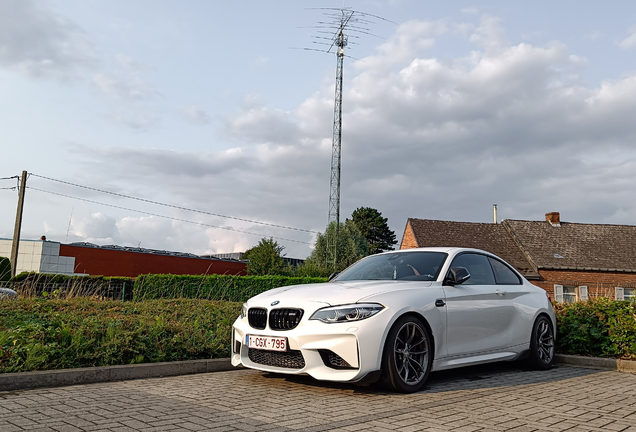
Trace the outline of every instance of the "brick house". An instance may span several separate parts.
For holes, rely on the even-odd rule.
[[[478,248],[496,254],[512,265],[532,283],[546,290],[559,302],[569,302],[602,296],[618,299],[636,300],[636,226],[622,225],[588,224],[561,222],[559,212],[547,213],[545,221],[504,220],[498,224],[441,221],[409,218],[407,222],[400,249],[435,246],[452,246]]]

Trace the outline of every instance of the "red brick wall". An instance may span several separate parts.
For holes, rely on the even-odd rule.
[[[542,280],[537,281],[533,280],[532,283],[544,289],[554,296],[554,284],[578,286],[588,286],[588,293],[589,297],[605,297],[614,298],[615,291],[614,287],[624,287],[631,288],[636,287],[636,274],[632,273],[582,271],[564,270],[538,270]]]
[[[400,249],[406,249],[417,248],[418,246],[411,226],[409,221],[406,226],[405,230],[401,244]]]
[[[153,273],[158,274],[222,274],[245,275],[246,264],[238,262],[182,257],[96,248],[66,245],[62,244],[60,248],[60,256],[75,257],[75,273],[84,273],[92,275],[134,277],[143,274]]]

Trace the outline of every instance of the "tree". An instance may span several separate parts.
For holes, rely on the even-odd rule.
[[[318,263],[307,259],[305,262],[298,265],[296,267],[293,271],[293,275],[297,277],[326,277],[330,276],[333,271],[329,268],[325,266],[325,263]]]
[[[306,261],[309,266],[314,266],[322,267],[327,270],[326,273],[341,271],[358,260],[368,255],[368,247],[366,241],[355,224],[352,221],[348,220],[338,226],[332,221],[327,227],[325,234],[318,234],[314,250]],[[331,247],[336,239],[337,234],[337,261],[334,265],[333,248]]]
[[[369,249],[369,254],[374,254],[394,249],[393,245],[397,244],[395,232],[390,230],[387,223],[388,219],[383,217],[381,212],[376,209],[368,207],[359,207],[352,214],[352,222],[356,225],[360,232],[366,239]]]
[[[285,249],[272,239],[262,238],[257,245],[244,253],[243,259],[249,260],[247,267],[247,273],[251,275],[285,275],[289,273],[289,268],[280,253]]]

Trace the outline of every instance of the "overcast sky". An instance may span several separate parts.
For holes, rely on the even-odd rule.
[[[305,258],[311,251],[316,231],[323,231],[327,223],[336,56],[293,48],[312,47],[317,23],[326,19],[319,7],[342,7],[342,1],[66,0],[0,0],[0,178],[29,173],[21,238],[114,244],[203,254],[244,251],[264,236],[275,236],[290,257]],[[370,25],[372,35],[364,35],[347,48],[344,73],[341,218],[349,217],[358,206],[374,207],[381,211],[400,240],[408,217],[492,223],[492,205],[496,203],[502,219],[543,220],[546,212],[559,211],[563,221],[636,225],[636,8],[632,1],[499,1],[347,0],[344,6],[386,18]],[[18,192],[0,189],[0,237],[12,238]],[[48,180],[44,177],[181,207],[166,207]],[[0,180],[0,188],[15,187],[16,179]]]

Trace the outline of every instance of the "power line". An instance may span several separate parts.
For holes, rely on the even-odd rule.
[[[252,235],[263,237],[265,235],[236,229],[229,227],[224,227],[198,222],[178,218],[142,211],[105,203],[100,202],[87,199],[44,190],[30,186],[27,186],[28,189],[68,198],[82,201],[105,206],[138,213],[161,218],[183,222],[201,226],[205,226],[217,229],[221,229]],[[296,240],[273,236],[265,236],[279,240],[304,244],[312,244],[309,242],[304,242]]]
[[[310,230],[275,224],[259,221],[236,217],[229,216],[178,206],[150,200],[104,190],[77,184],[31,173],[30,174],[36,177],[73,186],[125,198],[153,204],[167,207],[182,210],[208,215],[223,218],[241,221],[290,230],[312,233],[313,234],[318,234],[318,232]]]

